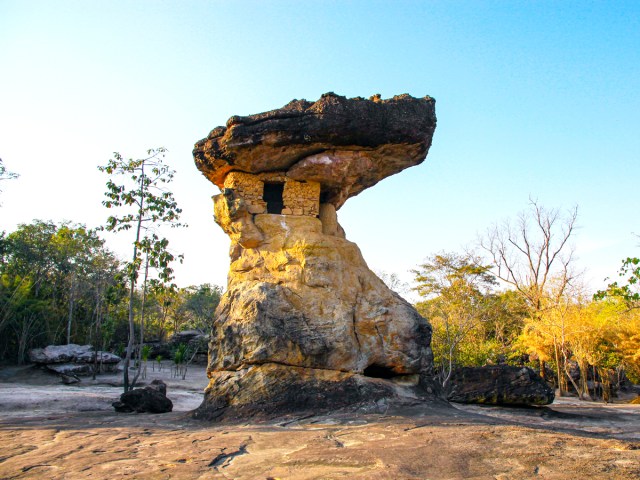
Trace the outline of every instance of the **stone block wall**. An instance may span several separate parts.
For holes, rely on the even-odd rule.
[[[231,171],[225,178],[223,187],[235,190],[239,196],[243,199],[249,212],[253,214],[266,213],[266,203],[263,199],[264,184],[256,175],[235,171]]]
[[[319,212],[320,184],[317,182],[301,182],[289,179],[285,182],[283,196],[285,207],[281,213],[292,215],[318,216]]]
[[[282,215],[297,215],[318,217],[319,213],[320,183],[311,181],[298,181],[290,179],[282,172],[270,172],[257,175],[236,171],[232,171],[225,177],[224,188],[233,189],[244,201],[250,214],[267,213],[267,204],[263,199],[265,183],[274,183],[278,182],[284,184],[283,199],[284,207],[282,211]]]

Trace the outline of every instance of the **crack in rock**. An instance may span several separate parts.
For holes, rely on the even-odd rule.
[[[209,464],[208,466],[216,469],[228,467],[237,456],[245,455],[249,453],[246,448],[249,442],[246,442],[239,446],[237,450],[229,453],[225,453],[226,449],[227,448],[223,448],[221,453],[214,458]]]

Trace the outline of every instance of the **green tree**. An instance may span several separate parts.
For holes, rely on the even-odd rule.
[[[623,261],[620,269],[618,275],[624,279],[622,282],[615,281],[609,284],[605,290],[598,291],[594,296],[595,300],[609,299],[619,301],[626,305],[629,310],[633,309],[640,308],[640,258],[634,257],[629,257]]]
[[[167,283],[154,280],[150,281],[149,290],[149,325],[151,333],[160,341],[166,340],[167,334],[171,329],[171,323],[176,321],[183,316],[180,312],[184,296],[174,283]]]
[[[111,284],[118,273],[119,265],[112,253],[107,250],[102,239],[82,225],[67,223],[58,224],[36,220],[31,224],[19,225],[17,230],[5,236],[0,236],[0,273],[2,277],[0,288],[0,331],[10,332],[0,336],[0,343],[4,342],[5,354],[16,355],[18,362],[22,361],[27,347],[33,343],[44,344],[58,343],[66,338],[67,344],[73,339],[85,342],[91,341],[98,309],[103,302],[105,292],[104,285]]]
[[[416,285],[415,290],[426,300],[416,305],[420,313],[429,319],[433,327],[432,347],[434,352],[434,360],[442,386],[447,388],[453,368],[467,362],[463,356],[474,357],[480,352],[479,348],[465,348],[465,342],[469,337],[483,329],[483,324],[488,321],[491,305],[488,300],[490,291],[497,284],[488,266],[481,265],[473,255],[459,255],[452,253],[441,253],[430,257],[414,271]],[[471,362],[479,362],[476,357]]]
[[[207,330],[211,324],[214,317],[215,311],[220,301],[222,294],[222,288],[216,285],[206,283],[198,286],[192,286],[185,289],[184,302],[181,309],[189,315],[189,327],[202,330]]]
[[[106,197],[102,204],[110,209],[120,209],[120,213],[109,217],[105,227],[106,231],[119,232],[133,229],[134,236],[131,261],[128,265],[129,297],[128,317],[129,321],[128,341],[124,365],[124,392],[128,391],[134,387],[136,381],[129,383],[129,368],[133,351],[135,336],[134,304],[137,281],[144,258],[148,265],[156,269],[158,277],[161,281],[170,282],[173,276],[171,264],[176,258],[168,248],[168,240],[160,235],[156,229],[162,225],[181,226],[179,219],[181,211],[171,192],[166,187],[173,179],[175,173],[164,161],[166,148],[149,149],[145,157],[138,159],[125,159],[115,151],[113,158],[108,161],[107,165],[98,167],[100,171],[108,174]],[[125,183],[115,183],[116,178]],[[141,320],[140,329],[142,335],[143,325]]]

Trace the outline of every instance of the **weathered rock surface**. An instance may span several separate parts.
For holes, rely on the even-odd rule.
[[[65,363],[75,360],[76,357],[92,350],[92,345],[83,345],[69,344],[67,345],[51,345],[44,348],[37,348],[29,350],[28,354],[31,361],[35,363],[45,364],[54,363]]]
[[[450,380],[451,389],[448,395],[448,400],[459,403],[469,403],[499,405],[547,405],[552,403],[554,399],[554,391],[539,375],[529,368],[503,365],[498,366],[476,367],[466,367],[454,370]]]
[[[71,363],[65,363],[61,364],[47,364],[46,367],[47,369],[52,371],[61,375],[67,375],[76,376],[89,375],[92,373],[93,365],[86,363],[79,364]]]
[[[391,290],[369,270],[356,244],[347,240],[335,213],[345,200],[390,175],[421,162],[426,156],[435,126],[434,101],[428,97],[417,99],[404,95],[388,100],[348,99],[327,93],[317,102],[293,101],[282,109],[245,118],[231,117],[227,128],[217,128],[193,150],[197,167],[223,191],[214,197],[215,220],[231,238],[229,284],[216,312],[209,343],[209,382],[204,401],[195,416],[208,418],[359,405],[369,410],[389,399],[423,398],[432,362],[430,324],[407,302]]]
[[[140,389],[135,389],[124,393],[120,396],[120,400],[112,404],[114,408],[117,412],[126,413],[132,412],[143,413],[164,413],[171,412],[173,408],[173,404],[170,399],[166,397],[166,384],[159,380],[153,380],[150,385]]]
[[[70,344],[66,345],[51,345],[44,348],[39,348],[33,349],[28,352],[29,357],[32,362],[45,366],[50,370],[62,375],[88,375],[92,373],[96,355],[98,364],[102,366],[103,371],[115,371],[121,358],[113,353],[100,351],[94,352],[92,345],[83,345]]]
[[[225,176],[232,170],[254,173],[277,171],[288,171],[287,175],[296,180],[312,180],[322,183],[325,202],[334,204],[337,209],[350,197],[375,184],[382,179],[422,162],[427,155],[436,125],[435,100],[430,97],[415,98],[405,94],[384,101],[376,95],[369,100],[362,98],[349,99],[327,92],[318,101],[294,100],[280,109],[246,117],[234,116],[229,119],[226,127],[216,127],[207,137],[195,144],[194,157],[198,168],[216,185],[223,189]]]

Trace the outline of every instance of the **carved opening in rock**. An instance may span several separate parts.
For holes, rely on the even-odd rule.
[[[279,182],[264,183],[263,199],[267,204],[267,213],[272,214],[281,214],[284,207],[283,195],[284,189],[284,183]]]
[[[363,375],[369,377],[386,379],[390,379],[398,375],[391,369],[387,367],[375,364],[373,364],[364,369]]]

